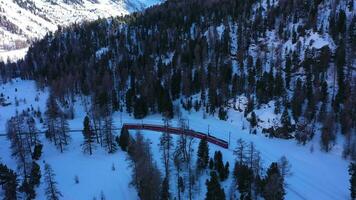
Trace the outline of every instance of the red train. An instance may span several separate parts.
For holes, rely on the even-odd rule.
[[[147,130],[161,132],[167,132],[178,135],[183,134],[196,138],[201,139],[205,139],[210,143],[217,145],[223,148],[228,148],[228,144],[229,143],[224,140],[217,138],[213,136],[191,130],[184,130],[180,128],[168,127],[159,125],[145,124],[128,124],[124,123],[122,128],[124,128],[130,130]]]

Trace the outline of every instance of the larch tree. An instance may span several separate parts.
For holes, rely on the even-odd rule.
[[[59,191],[57,187],[57,183],[55,180],[55,174],[52,168],[49,164],[46,163],[45,165],[44,176],[45,186],[45,194],[47,198],[47,200],[59,200],[62,196],[61,192]]]

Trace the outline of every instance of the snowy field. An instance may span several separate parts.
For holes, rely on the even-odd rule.
[[[189,128],[206,133],[209,127],[210,134],[228,141],[229,132],[231,132],[231,143],[229,149],[222,149],[210,143],[210,157],[215,150],[222,150],[224,162],[229,161],[230,165],[230,178],[223,183],[224,189],[228,196],[231,179],[231,172],[233,168],[234,158],[232,151],[235,147],[237,139],[241,138],[247,142],[253,142],[261,153],[264,167],[268,167],[271,162],[276,161],[285,154],[292,166],[292,175],[286,178],[288,185],[286,199],[298,199],[343,200],[349,197],[347,169],[349,162],[341,158],[342,141],[338,142],[332,151],[328,154],[320,151],[319,134],[306,146],[297,145],[295,140],[270,139],[258,131],[257,135],[249,134],[247,127],[248,122],[243,117],[243,113],[230,109],[228,121],[220,121],[216,117],[208,116],[204,120],[201,112],[188,113],[182,110],[183,116],[189,123]],[[108,154],[100,148],[96,149],[93,157],[83,154],[80,146],[83,140],[81,133],[73,133],[71,143],[62,155],[54,146],[43,138],[44,150],[40,163],[43,170],[44,162],[50,163],[56,174],[56,179],[59,185],[59,189],[63,195],[63,199],[70,200],[86,200],[95,197],[99,198],[101,192],[105,193],[106,199],[138,199],[136,190],[130,186],[131,176],[127,154],[119,150],[113,154]],[[5,107],[0,107],[0,133],[5,133],[7,119],[15,114],[16,110],[20,112],[32,106],[37,110],[38,106],[43,113],[48,92],[37,90],[33,81],[16,81],[0,86],[0,93],[6,94],[7,103],[12,104]],[[142,120],[137,120],[125,113],[115,113],[114,120],[117,129],[121,126],[121,116],[123,124],[127,122],[162,124],[162,117],[158,115],[152,115]],[[11,158],[9,150],[9,143],[5,137],[0,137],[0,160],[10,167],[16,169],[15,161]],[[152,143],[152,152],[157,164],[161,164],[161,153],[158,146],[160,133],[145,131],[141,131]],[[82,124],[85,113],[82,104],[77,100],[75,119],[69,122],[72,129],[82,128]],[[255,113],[264,118],[273,118],[270,113],[273,113],[273,106],[265,106]],[[200,190],[195,195],[195,199],[204,199],[205,195],[204,175],[200,182]],[[43,184],[37,189],[38,199],[45,199]],[[171,121],[172,126],[179,125],[176,118]],[[79,177],[79,184],[75,184],[74,177]],[[200,142],[196,140],[196,146]],[[115,170],[111,170],[114,164]],[[38,128],[42,128],[39,123]]]

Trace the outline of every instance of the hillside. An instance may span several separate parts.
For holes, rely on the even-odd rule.
[[[121,190],[128,181],[135,190],[122,194],[141,199],[230,199],[347,199],[355,186],[356,166],[356,126],[356,12],[354,0],[250,0],[246,1],[224,0],[169,0],[129,15],[98,19],[70,25],[48,34],[30,46],[24,59],[10,63],[0,63],[0,80],[4,83],[1,110],[9,110],[0,123],[8,139],[3,144],[14,152],[21,147],[23,155],[3,156],[12,170],[16,166],[25,186],[29,166],[36,166],[29,157],[39,143],[45,146],[41,169],[48,168],[43,162],[47,158],[61,176],[59,187],[68,196],[72,190],[66,186],[78,170],[81,161],[95,165],[92,157],[107,158],[107,162],[112,162],[111,158],[104,155],[120,155],[126,158],[121,167],[133,170],[122,174],[125,178],[112,180]],[[121,128],[123,122],[161,124],[177,127],[182,130],[193,129],[229,141],[229,148],[225,149],[182,135],[175,137],[163,132],[158,136],[149,131],[133,132]],[[73,163],[73,170],[68,175],[51,156]],[[86,193],[76,198],[85,199],[101,192],[97,186],[94,194]],[[102,187],[109,173],[103,169],[103,178],[97,179]],[[37,137],[35,129],[46,131],[37,144]],[[24,89],[23,82],[35,85],[31,92]],[[71,129],[81,132],[81,136],[72,136]],[[115,197],[115,191],[110,189],[110,197]],[[86,177],[92,168],[86,168]],[[24,100],[28,94],[31,100]],[[104,163],[100,168],[108,168]],[[28,145],[22,146],[21,141]]]
[[[145,1],[141,0],[120,0],[116,1],[108,0],[80,0],[76,1],[68,0],[13,0],[0,0],[0,50],[11,50],[24,48],[29,46],[32,42],[45,36],[49,32],[56,31],[58,26],[66,26],[75,23],[79,23],[83,21],[91,21],[100,18],[108,18],[106,17],[125,15],[135,11],[139,11],[145,8],[154,5],[160,1],[149,0]]]

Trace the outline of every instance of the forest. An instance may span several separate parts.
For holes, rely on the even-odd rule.
[[[127,132],[115,137],[112,113],[125,111],[138,120],[159,112],[167,122],[174,117],[180,117],[180,108],[190,112],[204,111],[204,115],[215,116],[224,121],[229,121],[228,110],[237,110],[238,97],[243,96],[247,99],[244,116],[249,122],[250,134],[256,134],[259,130],[268,137],[295,140],[298,144],[305,145],[320,133],[320,148],[326,152],[331,151],[340,135],[344,140],[342,154],[345,159],[356,161],[356,65],[356,18],[354,0],[278,0],[249,0],[245,1],[227,0],[168,0],[163,3],[130,15],[74,24],[67,27],[59,27],[57,32],[47,34],[44,38],[33,43],[24,59],[11,63],[0,63],[0,80],[5,83],[16,77],[34,80],[39,88],[50,87],[50,92],[45,111],[33,109],[11,118],[8,123],[8,135],[15,149],[13,153],[19,160],[24,178],[36,170],[36,163],[32,163],[31,148],[38,146],[33,122],[36,117],[45,124],[47,138],[62,152],[70,141],[68,120],[74,118],[76,96],[84,97],[86,117],[83,122],[84,152],[93,154],[92,144],[97,144],[109,152],[115,152],[119,146],[129,154],[133,169],[133,182],[141,199],[169,199],[168,169],[162,175],[153,161],[148,142],[139,134],[130,139]],[[284,199],[284,180],[288,173],[288,160],[284,157],[270,165],[264,177],[260,172],[259,158],[252,144],[239,141],[235,154],[237,158],[232,174],[236,179],[241,199],[252,199],[262,196],[266,199]],[[220,151],[210,158],[206,153],[207,143],[201,140],[199,147],[197,169],[210,169],[210,178],[206,183],[208,191],[205,199],[225,199],[225,193],[218,183],[229,175],[229,163],[223,164]],[[261,126],[263,122],[254,111],[271,102],[275,105],[274,113],[282,117],[267,128]],[[182,147],[181,151],[170,151],[170,139],[168,135],[161,139],[162,148],[176,156],[175,164],[186,163],[190,172],[191,167],[189,151]],[[184,186],[178,177],[178,194],[186,187],[190,192],[194,179],[189,178],[188,186]],[[51,167],[46,166],[46,180],[51,183]],[[14,172],[1,165],[1,170],[11,178]],[[350,164],[350,175],[355,176],[355,166]],[[24,138],[19,132],[33,133]],[[355,188],[349,188],[355,199]],[[350,183],[355,187],[355,178]]]

